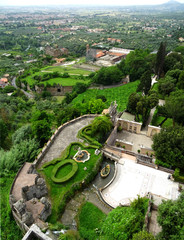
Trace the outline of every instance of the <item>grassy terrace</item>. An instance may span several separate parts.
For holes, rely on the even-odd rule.
[[[98,238],[98,234],[96,233],[95,229],[101,229],[104,219],[105,221],[106,216],[103,212],[91,203],[90,202],[86,202],[82,207],[78,217],[78,227],[80,234],[84,239],[93,240],[97,239]]]
[[[29,85],[32,85],[39,82],[33,79],[33,77],[37,75],[38,76],[42,76],[46,73],[58,72],[61,74],[67,73],[71,76],[68,78],[64,78],[60,77],[56,78],[52,78],[46,81],[40,81],[39,83],[46,85],[47,83],[51,85],[51,86],[54,84],[61,84],[64,86],[73,86],[77,83],[79,82],[83,83],[87,83],[91,80],[87,79],[80,79],[80,75],[87,76],[92,72],[85,70],[77,68],[70,66],[50,66],[48,67],[47,67],[40,69],[40,71],[30,75],[31,76],[27,76],[25,79]]]
[[[57,84],[62,84],[62,86],[74,86],[77,82],[86,83],[87,83],[91,80],[85,79],[86,80],[79,79],[78,80],[76,76],[71,77],[67,78],[60,78],[62,77],[54,78],[50,79],[46,81],[44,81],[38,82],[45,85],[48,83],[52,86],[52,85],[56,83]],[[38,75],[43,75],[44,73],[45,72],[40,72],[35,74],[34,74],[26,77],[25,79],[29,85],[32,85],[36,83],[37,81],[36,82],[33,78],[33,76]]]
[[[100,160],[101,159],[101,155],[95,155],[94,153],[96,148],[91,146],[86,146],[80,143],[74,143],[70,145],[69,145],[62,154],[61,158],[57,159],[45,164],[39,171],[45,178],[49,191],[49,196],[51,200],[52,204],[52,214],[49,218],[48,221],[54,223],[57,221],[61,214],[63,210],[66,203],[65,200],[63,200],[66,196],[66,194],[70,194],[69,197],[70,197],[74,194],[75,190],[79,189],[80,187],[76,189],[75,189],[71,186],[75,184],[79,184],[85,179],[92,180],[88,178],[94,177],[90,175],[93,174],[93,171],[96,165]],[[81,150],[87,150],[90,154],[90,158],[87,162],[83,163],[77,163],[78,165],[78,169],[74,176],[69,179],[68,181],[61,183],[54,183],[51,179],[52,171],[53,169],[57,164],[65,159],[72,159],[75,154],[78,150],[79,146],[81,147]],[[71,172],[72,167],[71,164],[67,164],[69,165],[65,165],[61,168],[59,170],[56,175],[57,178],[63,177],[67,175]],[[84,169],[86,166],[86,170]]]
[[[69,66],[49,66],[51,67],[47,67],[40,70],[43,71],[50,71],[54,72],[56,71],[60,73],[67,73],[71,75],[73,74],[74,75],[89,75],[91,72],[90,71],[77,68],[76,68]]]
[[[80,103],[96,98],[97,95],[103,95],[105,96],[107,100],[106,104],[108,105],[106,106],[110,106],[111,102],[116,100],[118,105],[118,111],[122,111],[127,108],[126,107],[128,100],[129,97],[132,92],[135,92],[139,83],[139,81],[135,81],[137,82],[132,82],[122,86],[113,88],[103,89],[105,90],[93,89],[89,89],[85,92],[81,94],[80,94],[71,102],[74,104]]]

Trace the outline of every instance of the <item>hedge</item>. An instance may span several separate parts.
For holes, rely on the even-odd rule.
[[[174,173],[173,176],[175,181],[180,183],[184,183],[184,176],[181,176],[180,173],[180,169],[178,168],[176,168]]]
[[[78,137],[85,140],[90,144],[92,144],[96,146],[96,148],[99,148],[103,146],[97,141],[95,139],[88,135],[89,132],[91,132],[91,125],[89,125],[81,129],[78,133]]]
[[[62,160],[68,159],[69,155],[70,155],[70,151],[73,145],[78,145],[86,149],[91,148],[99,148],[99,146],[94,145],[90,145],[86,146],[86,145],[80,142],[73,142],[71,143],[70,143],[66,149],[61,153],[61,157],[59,158],[57,158],[51,161],[52,162],[48,162],[44,164],[43,163],[42,169],[39,170],[41,170],[46,167],[50,165],[54,165],[58,162]]]
[[[73,177],[75,173],[76,173],[78,169],[78,165],[74,160],[70,159],[67,159],[62,161],[53,168],[51,178],[53,182],[58,183],[62,183],[68,180]],[[68,164],[72,164],[72,168],[71,172],[70,172],[65,176],[61,178],[57,178],[56,175],[58,171],[62,166],[66,165]]]

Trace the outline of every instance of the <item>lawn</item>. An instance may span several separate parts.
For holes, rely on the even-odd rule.
[[[78,68],[76,68],[69,66],[49,66],[51,67],[47,67],[43,69],[40,70],[43,71],[50,71],[54,72],[56,71],[60,73],[67,73],[73,75],[71,74],[76,75],[74,74],[79,75],[88,75],[92,72]]]
[[[103,95],[105,96],[107,100],[106,103],[107,107],[109,107],[112,101],[116,101],[118,105],[118,111],[122,111],[126,109],[126,104],[127,106],[128,99],[131,93],[135,92],[139,83],[139,81],[135,81],[137,82],[132,82],[122,86],[118,87],[110,88],[101,90],[97,89],[89,89],[85,92],[81,94],[80,94],[71,102],[74,104],[80,103],[96,98],[97,95]]]
[[[161,126],[159,125],[163,122],[161,121],[164,121],[165,117],[158,114],[157,110],[156,110],[153,117],[151,124],[154,126]],[[161,125],[162,129],[164,127],[168,127],[173,126],[173,122],[172,118],[167,118],[167,120]]]
[[[86,202],[82,207],[78,217],[79,226],[78,227],[80,235],[82,238],[90,240],[94,240],[99,238],[99,234],[98,233],[101,228],[102,224],[106,217],[106,213],[105,215],[101,210],[91,203],[90,202]]]
[[[77,79],[71,77],[67,78],[54,78],[47,81],[41,82],[39,82],[45,85],[48,83],[49,84],[52,86],[55,84],[61,84],[63,86],[73,86],[77,84],[75,83],[84,83],[88,84],[90,80],[85,80]]]
[[[56,101],[62,102],[64,100],[65,96],[55,96],[52,98],[56,98],[58,100]]]
[[[59,216],[60,218],[59,207],[61,203],[62,205],[64,195],[65,195],[70,191],[73,184],[82,182],[85,178],[91,174],[99,159],[101,159],[101,155],[96,155],[94,154],[95,150],[96,149],[88,146],[83,146],[82,144],[78,143],[74,143],[66,149],[62,155],[63,157],[59,159],[55,159],[52,161],[44,165],[39,171],[45,178],[49,191],[49,196],[51,200],[52,204],[52,214],[49,218],[49,222],[55,223],[58,219]],[[79,145],[83,151],[85,148],[90,154],[90,160],[84,163],[77,163],[78,165],[78,169],[74,176],[67,181],[62,183],[54,183],[51,179],[52,170],[56,164],[66,158],[68,159],[72,159],[75,154],[78,151]],[[65,165],[64,167],[59,169],[57,176],[59,178],[67,175],[71,170],[71,166],[69,165]]]
[[[40,81],[39,83],[46,85],[48,82],[52,87],[55,84],[61,84],[63,86],[73,86],[77,83],[79,82],[82,83],[87,83],[85,84],[89,83],[90,80],[88,79],[83,80],[81,79],[77,79],[76,75],[75,77],[63,78],[59,77],[57,78],[53,78],[46,81]],[[41,72],[34,74],[30,76],[26,77],[26,81],[27,81],[29,85],[32,85],[37,82],[33,78],[34,75],[41,75],[45,74],[44,72]]]

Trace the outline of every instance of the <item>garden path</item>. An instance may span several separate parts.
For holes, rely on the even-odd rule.
[[[42,160],[39,165],[38,168],[40,168],[44,163],[49,162],[56,158],[60,157],[61,153],[70,143],[78,141],[78,142],[80,141],[77,137],[78,131],[89,124],[90,124],[93,119],[92,117],[88,118],[85,118],[73,123],[73,124],[66,126],[59,134],[56,138],[55,140]]]
[[[70,229],[77,229],[76,217],[80,210],[81,205],[86,201],[93,203],[96,206],[102,211],[106,214],[107,214],[112,210],[98,198],[97,195],[96,191],[92,185],[89,185],[91,186],[80,193],[76,194],[67,204],[64,212],[62,216],[61,220],[63,224],[70,227]]]

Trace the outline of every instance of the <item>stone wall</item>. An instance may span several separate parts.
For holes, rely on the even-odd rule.
[[[156,127],[151,125],[148,125],[147,136],[149,137],[153,137],[156,133],[160,133],[161,129],[160,127]]]
[[[50,92],[52,96],[64,96],[66,92],[67,92],[71,93],[73,88],[72,86],[63,86],[59,84],[58,84],[56,85],[55,85],[51,87],[47,87],[46,90]],[[35,91],[40,94],[41,93],[43,92],[45,88],[44,87],[36,86],[35,87]]]
[[[116,146],[119,146],[129,151],[132,151],[133,145],[132,143],[117,139],[116,140],[116,144],[115,142]]]
[[[146,155],[150,155],[148,156],[153,155],[154,155],[154,153],[153,149],[144,147],[140,147],[140,154]]]
[[[117,120],[117,125],[122,127],[122,129],[127,131],[139,134],[141,131],[142,124],[138,122],[131,121],[119,118]]]
[[[108,146],[109,145],[113,145],[117,135],[117,126],[115,126],[109,137],[106,142]]]
[[[71,93],[73,89],[73,87],[71,86],[63,86],[59,84],[56,84],[50,87],[39,86],[35,85],[35,92],[41,94],[45,89],[50,92],[52,96],[64,96],[67,92]],[[29,91],[33,91],[33,88],[32,90],[28,84],[27,85],[27,90]],[[26,87],[24,83],[21,82],[21,88],[25,89],[24,88]]]

